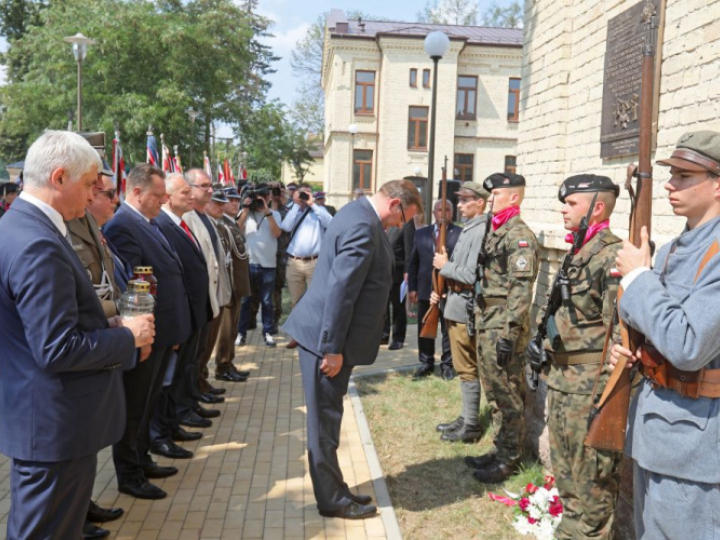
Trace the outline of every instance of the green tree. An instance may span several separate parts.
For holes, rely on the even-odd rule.
[[[11,42],[7,57],[9,65],[17,58],[27,59],[26,70],[9,74],[9,83],[0,89],[0,155],[9,158],[24,154],[28,144],[46,128],[65,129],[69,110],[74,110],[76,97],[76,71],[74,58],[62,38],[80,30],[97,41],[97,45],[89,48],[83,71],[83,128],[106,131],[110,139],[116,125],[121,129],[126,159],[131,162],[145,161],[145,133],[149,124],[156,126],[156,134],[163,132],[169,145],[178,144],[184,157],[192,144],[196,158],[208,147],[211,122],[222,121],[242,131],[252,112],[264,102],[268,84],[265,78],[275,57],[267,47],[259,43],[259,38],[267,31],[270,21],[253,13],[246,5],[237,5],[231,0],[193,0],[185,2],[166,0],[156,3],[149,0],[62,0],[41,11],[39,24],[26,27],[23,36]],[[186,111],[190,106],[198,111],[194,141],[190,136],[190,125]]]
[[[424,8],[417,15],[419,22],[438,24],[465,25],[477,25],[478,11],[477,0],[428,0]]]
[[[523,14],[522,7],[519,0],[513,0],[508,6],[500,6],[495,2],[483,13],[483,24],[487,26],[510,28],[523,28]]]

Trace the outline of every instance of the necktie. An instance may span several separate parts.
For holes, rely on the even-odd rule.
[[[190,239],[196,247],[198,247],[197,243],[192,233],[184,220],[181,219],[180,225]]]

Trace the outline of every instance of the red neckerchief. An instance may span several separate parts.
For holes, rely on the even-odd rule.
[[[589,242],[596,234],[605,229],[609,228],[610,224],[608,219],[599,223],[595,223],[589,227],[584,240],[583,246]],[[568,233],[565,238],[565,242],[572,244],[574,241],[574,233]]]
[[[503,210],[497,214],[492,218],[492,223],[493,231],[495,231],[503,225],[512,218],[520,214],[520,206],[512,206]]]

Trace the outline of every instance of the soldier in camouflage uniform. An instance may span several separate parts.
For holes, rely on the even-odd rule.
[[[555,535],[558,540],[612,539],[613,535],[614,510],[618,492],[621,453],[595,450],[584,445],[589,415],[593,402],[593,390],[599,393],[605,388],[608,374],[606,367],[595,387],[601,361],[606,329],[611,321],[621,273],[615,267],[615,258],[623,243],[609,228],[609,220],[620,188],[605,176],[579,175],[569,178],[561,185],[559,196],[565,228],[569,231],[577,231],[583,217],[590,213],[589,226],[583,247],[574,255],[568,274],[571,297],[569,303],[561,305],[554,316],[558,337],[554,351],[548,338],[543,345],[550,364],[548,378],[548,423],[552,466],[564,511]],[[528,356],[539,354],[534,347],[528,347]],[[589,209],[596,194],[597,198],[591,214]],[[572,234],[568,234],[567,241],[573,242]],[[541,310],[538,321],[544,316]]]
[[[473,474],[478,481],[485,483],[501,482],[513,473],[521,457],[523,444],[524,414],[524,350],[528,340],[530,308],[532,304],[533,286],[538,270],[538,243],[534,234],[520,217],[520,206],[524,196],[525,180],[522,176],[511,173],[495,173],[484,181],[484,188],[492,194],[492,230],[487,233],[485,259],[476,311],[478,359],[480,376],[490,403],[495,403],[497,410],[493,411],[494,424],[499,426],[495,439],[496,451],[477,458],[466,457],[466,464],[475,470]]]

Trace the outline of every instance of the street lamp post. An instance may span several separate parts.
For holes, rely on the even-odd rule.
[[[443,32],[435,31],[428,34],[424,42],[424,47],[426,52],[434,62],[432,93],[431,118],[428,161],[428,174],[425,198],[426,224],[432,224],[432,207],[435,151],[436,113],[438,75],[438,65],[439,61],[446,53],[449,47],[449,39]]]
[[[88,46],[97,44],[96,42],[80,33],[77,33],[76,35],[64,38],[64,41],[72,44],[73,53],[77,62],[78,71],[77,72],[77,131],[82,132],[82,64],[86,56]]]
[[[195,122],[198,115],[198,111],[197,111],[191,107],[187,111],[187,113],[191,123],[191,136],[190,147],[189,164],[188,169],[191,169],[193,164],[193,153],[195,138],[194,140],[195,128]]]
[[[349,185],[350,201],[352,201],[354,191],[353,180],[353,170],[354,162],[353,164],[354,144],[354,138],[358,131],[358,126],[354,123],[349,125],[348,130],[350,135],[349,156]]]

